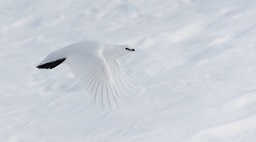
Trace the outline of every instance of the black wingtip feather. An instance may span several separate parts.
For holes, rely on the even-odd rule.
[[[61,58],[63,59],[60,59],[46,63],[42,64],[37,66],[38,69],[53,69],[54,68],[66,60],[66,58]]]

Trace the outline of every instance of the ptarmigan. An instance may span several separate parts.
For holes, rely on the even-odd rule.
[[[103,108],[108,107],[118,106],[118,100],[120,95],[128,93],[131,90],[135,88],[135,87],[127,75],[122,69],[119,63],[118,59],[122,57],[135,51],[135,49],[131,48],[127,45],[112,45],[100,42],[87,40],[83,40],[83,41],[72,44],[55,51],[48,55],[37,67],[39,69],[52,69],[59,65],[63,63],[67,65],[76,77],[83,83],[87,90],[92,96],[95,104],[100,104]]]

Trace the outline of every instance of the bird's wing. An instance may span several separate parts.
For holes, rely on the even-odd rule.
[[[86,89],[92,96],[94,103],[100,105],[103,109],[107,108],[111,108],[119,107],[120,97],[122,94],[126,94],[130,91],[132,86],[133,86],[128,77],[122,70],[117,59],[114,59],[109,57],[102,52],[101,52],[96,59],[94,59],[86,63],[84,62],[85,60],[82,56],[77,60],[73,60],[73,62],[68,64],[73,73],[82,81],[86,88]]]
[[[112,76],[112,80],[117,89],[118,89],[119,95],[128,95],[126,94],[131,93],[137,89],[133,82],[122,68],[120,64],[118,59],[108,54],[103,52],[103,57],[109,68]]]

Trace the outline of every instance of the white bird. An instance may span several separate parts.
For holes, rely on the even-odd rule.
[[[135,51],[135,49],[131,48],[127,45],[112,45],[95,41],[83,40],[83,41],[72,44],[55,51],[48,55],[37,67],[39,69],[52,69],[61,64],[61,63],[65,63],[70,69],[77,78],[83,83],[87,91],[92,95],[95,104],[100,104],[103,108],[108,107],[118,106],[119,98],[121,94],[126,94],[135,89],[135,86],[121,67],[118,59],[126,55]]]

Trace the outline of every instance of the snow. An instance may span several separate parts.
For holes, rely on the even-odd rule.
[[[1,0],[0,9],[0,72],[0,141],[7,142],[68,142],[72,141],[77,142],[153,142],[157,141],[166,142],[254,142],[256,138],[256,113],[256,55],[255,39],[256,33],[256,1],[248,0],[217,0],[213,1],[197,0],[97,0],[93,1],[85,0]],[[43,71],[35,68],[44,57],[53,51],[71,43],[76,42],[86,38],[117,44],[128,44],[136,49],[136,53],[121,61],[126,71],[144,90],[123,99],[123,104],[119,110],[111,111],[105,111],[94,105],[80,83],[72,74],[66,66],[60,66],[53,70]]]

